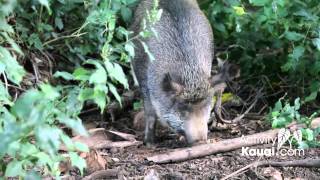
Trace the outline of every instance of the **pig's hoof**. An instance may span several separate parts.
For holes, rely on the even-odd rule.
[[[156,145],[154,143],[148,142],[144,142],[144,145],[149,149],[156,149]]]

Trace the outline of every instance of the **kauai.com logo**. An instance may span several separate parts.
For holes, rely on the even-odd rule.
[[[243,136],[242,137],[241,141],[245,142],[246,143],[254,141],[260,144],[269,144],[273,143],[271,148],[256,148],[242,147],[241,155],[244,156],[264,156],[268,157],[273,156],[302,156],[306,155],[304,149],[298,149],[292,148],[292,143],[295,139],[299,144],[302,140],[302,134],[301,130],[297,130],[293,132],[292,137],[290,131],[287,129],[283,128],[279,130],[277,137],[271,138],[247,138]],[[283,145],[287,142],[289,143],[289,147],[283,147]]]

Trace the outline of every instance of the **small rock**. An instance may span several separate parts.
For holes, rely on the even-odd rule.
[[[110,149],[110,153],[114,154],[118,152],[119,152],[118,148],[113,147],[113,148]]]
[[[318,129],[316,128],[320,127],[320,118],[319,117],[314,119],[313,119],[310,125],[311,128],[314,129]]]
[[[117,158],[111,158],[113,162],[118,162],[121,161]]]
[[[276,169],[272,167],[267,167],[269,168],[264,168],[262,173],[265,177],[269,177],[270,180],[281,180],[283,179],[282,174],[281,172],[280,172]]]
[[[152,169],[150,170],[149,170],[147,174],[144,178],[144,180],[160,180],[159,175],[156,170]]]

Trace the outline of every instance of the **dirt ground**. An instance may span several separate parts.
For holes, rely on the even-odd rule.
[[[281,161],[310,158],[320,158],[320,149],[310,149],[306,151],[304,156],[298,156],[290,157],[286,156],[276,157],[253,157],[241,156],[241,149],[230,152],[216,154],[200,158],[178,163],[160,164],[151,164],[146,161],[146,157],[153,155],[170,151],[174,149],[186,146],[183,142],[179,141],[177,136],[166,129],[158,128],[157,135],[157,140],[156,147],[152,148],[148,148],[143,145],[136,146],[120,149],[114,148],[110,150],[102,150],[103,157],[108,160],[108,169],[118,169],[120,172],[118,179],[142,179],[146,176],[152,173],[157,175],[161,179],[220,179],[247,165],[256,161],[268,160],[273,161]],[[259,167],[249,169],[231,178],[232,179],[308,179],[312,180],[320,179],[320,168],[284,167]],[[229,125],[216,128],[209,133],[209,138],[218,141],[225,139],[233,138],[264,131],[270,129],[262,120],[244,120],[238,125]],[[93,121],[102,120],[99,126],[105,128],[136,135],[138,140],[142,142],[143,136],[143,131],[134,129],[132,119],[134,115],[127,113],[128,116],[112,123],[105,121],[98,115],[92,115],[85,117],[86,121]]]

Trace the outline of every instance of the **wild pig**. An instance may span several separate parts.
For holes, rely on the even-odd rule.
[[[188,143],[192,144],[207,140],[208,125],[207,125],[210,115],[212,99],[214,92],[214,85],[222,83],[224,74],[211,76],[211,69],[214,53],[212,29],[206,17],[202,12],[199,7],[196,0],[159,0],[159,8],[163,10],[161,19],[155,24],[154,28],[157,33],[157,37],[154,36],[143,40],[156,60],[151,61],[138,40],[134,41],[135,46],[135,57],[132,63],[134,71],[142,93],[144,102],[145,120],[145,143],[150,146],[154,141],[155,126],[157,119],[162,125],[167,125],[176,132],[184,135]],[[133,23],[130,28],[135,32],[134,36],[141,31],[141,23],[147,9],[151,9],[153,5],[153,0],[142,0],[136,10]]]

